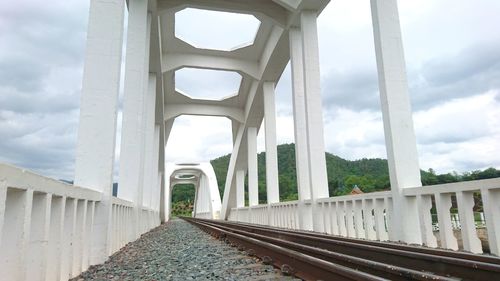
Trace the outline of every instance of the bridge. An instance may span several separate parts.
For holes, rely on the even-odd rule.
[[[328,189],[320,81],[317,17],[330,1],[326,0],[91,0],[83,78],[74,183],[67,184],[6,164],[0,164],[0,274],[6,280],[65,280],[77,276],[91,265],[101,264],[125,245],[170,219],[172,189],[181,182],[195,185],[196,194],[193,216],[203,228],[222,239],[229,236],[228,224],[239,222],[240,229],[287,229],[338,238],[365,245],[367,241],[396,247],[394,242],[482,254],[483,246],[477,233],[473,210],[475,196],[481,197],[489,253],[500,256],[500,179],[492,179],[422,187],[407,81],[402,40],[396,0],[371,0],[372,17],[380,95],[391,187],[390,191],[331,197]],[[219,116],[230,118],[233,137],[233,146],[222,199],[219,194],[215,174],[210,163],[165,163],[165,148],[170,136],[174,120],[182,115]],[[175,14],[187,7],[252,15],[261,23],[252,43],[229,50],[201,49],[175,36]],[[275,86],[289,60],[291,64],[298,200],[280,203],[277,158]],[[235,72],[243,78],[235,95],[212,100],[195,97],[176,89],[175,72],[184,68],[208,69]],[[129,9],[125,54],[123,118],[117,197],[112,195],[118,103],[120,84],[125,9]],[[257,134],[262,128],[265,133],[267,204],[258,204]],[[469,254],[465,257],[490,270],[488,274],[500,274],[500,264],[496,258]],[[456,201],[459,219],[451,216],[452,199]],[[438,230],[430,215],[434,205],[437,213]],[[248,186],[248,206],[245,201],[245,185]],[[420,246],[407,251],[418,253]],[[458,230],[461,238],[459,243],[455,234]],[[469,274],[464,280],[475,279]],[[302,278],[313,278],[305,273]]]

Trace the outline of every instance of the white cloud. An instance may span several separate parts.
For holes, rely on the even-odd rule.
[[[229,153],[232,151],[232,140],[231,121],[224,117],[181,116],[175,120],[169,140],[166,149],[166,161],[179,163],[204,162]]]

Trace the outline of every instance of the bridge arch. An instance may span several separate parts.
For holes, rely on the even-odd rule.
[[[165,205],[163,216],[168,220],[170,219],[172,200],[172,192],[175,185],[180,184],[193,184],[195,187],[195,195],[193,213],[193,217],[215,219],[219,219],[222,205],[216,176],[212,165],[208,162],[204,162],[202,163],[184,163],[178,164],[170,163],[166,163],[165,172],[165,198],[163,198]]]

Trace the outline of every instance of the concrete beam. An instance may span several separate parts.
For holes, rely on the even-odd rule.
[[[288,15],[287,10],[281,6],[267,0],[254,0],[250,1],[246,0],[207,0],[203,1],[189,0],[170,0],[168,1],[160,0],[158,4],[158,8],[160,12],[169,9],[181,10],[188,7],[213,10],[236,13],[252,14],[256,16],[265,16],[267,20],[270,20],[279,25],[285,26]]]
[[[260,79],[261,75],[258,62],[254,61],[213,55],[201,54],[179,53],[167,53],[163,55],[163,67],[162,65],[163,72],[174,71],[184,67],[218,70],[235,71],[246,74],[255,79]]]
[[[211,116],[220,116],[227,117],[231,119],[235,120],[241,123],[244,122],[243,110],[235,107],[223,106],[218,105],[198,104],[167,104],[165,107],[165,120],[169,120],[178,116],[183,115],[188,115]]]

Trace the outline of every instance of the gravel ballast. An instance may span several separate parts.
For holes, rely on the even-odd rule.
[[[158,227],[143,235],[137,240],[127,245],[108,259],[104,264],[93,266],[79,276],[73,279],[78,281],[89,280],[230,280],[298,280],[293,278],[281,275],[280,271],[269,265],[265,265],[257,259],[248,256],[236,248],[216,239],[183,220],[175,219]]]

